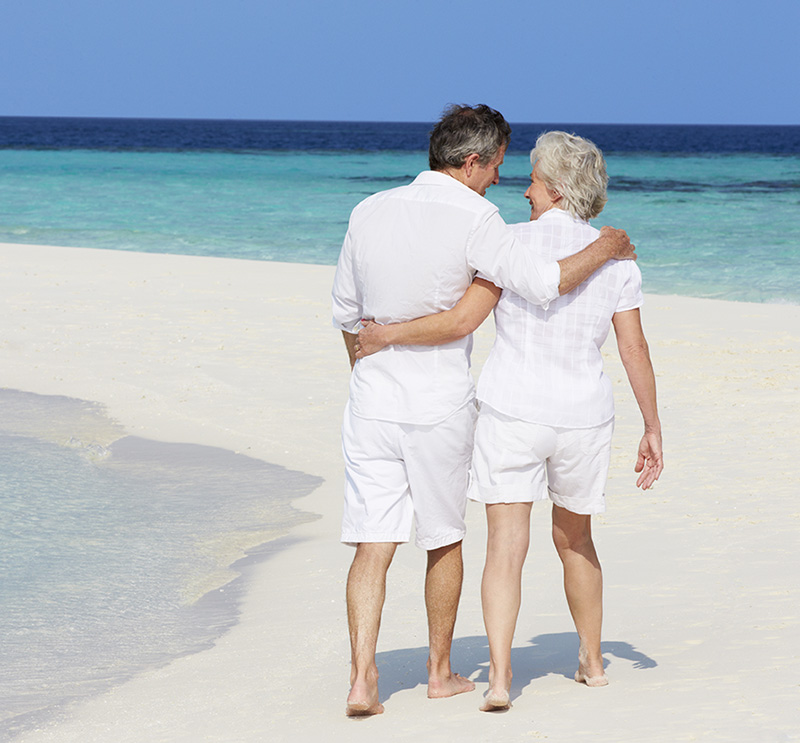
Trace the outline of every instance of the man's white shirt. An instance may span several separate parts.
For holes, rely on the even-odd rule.
[[[608,262],[572,292],[553,300],[547,308],[532,304],[513,292],[504,290],[495,309],[496,340],[479,379],[477,398],[501,413],[518,419],[555,427],[584,428],[598,426],[613,418],[614,410],[611,382],[604,373],[600,349],[608,334],[614,313],[637,308],[643,304],[641,273],[633,260]],[[533,222],[513,225],[513,233],[526,249],[545,260],[560,260],[580,250],[599,236],[597,230],[563,210],[551,209]]]
[[[471,284],[476,270],[499,285],[508,287],[544,306],[557,296],[560,273],[557,261],[545,261],[521,247],[493,204],[447,174],[425,170],[409,185],[372,195],[354,208],[339,259],[333,289],[333,325],[347,332],[359,332],[362,317],[381,323],[401,322],[452,308]],[[474,389],[469,369],[471,336],[441,346],[390,346],[357,362],[351,378],[350,401],[353,412],[360,417],[423,425],[440,422],[474,398]]]

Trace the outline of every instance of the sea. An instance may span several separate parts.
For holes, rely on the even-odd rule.
[[[370,193],[410,182],[427,164],[427,138],[431,123],[409,123],[0,118],[0,242],[73,246],[323,264],[335,264],[351,209]],[[531,168],[528,154],[540,132],[559,128],[590,138],[605,152],[610,179],[608,207],[593,223],[625,227],[637,247],[646,291],[753,302],[800,303],[800,126],[653,126],[512,123],[512,140],[498,184],[486,192],[508,222],[527,221],[530,209],[523,197]]]
[[[318,478],[225,451],[180,444],[159,444],[129,437],[93,402],[0,389],[0,643],[0,740],[11,740],[26,730],[58,718],[73,703],[174,658],[209,647],[233,623],[248,559],[264,559],[259,547],[313,516],[295,509],[291,501],[319,486]],[[368,194],[409,183],[426,166],[429,123],[179,120],[0,117],[0,242],[53,245],[334,265],[352,208]],[[523,196],[530,174],[529,152],[540,132],[558,128],[590,138],[605,152],[610,180],[608,206],[593,224],[624,227],[636,244],[646,292],[776,304],[800,304],[800,126],[683,126],[516,123],[499,182],[486,193],[508,222],[526,221],[530,210]]]

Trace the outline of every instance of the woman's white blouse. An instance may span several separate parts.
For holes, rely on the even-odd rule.
[[[476,397],[500,412],[519,419],[556,427],[583,428],[598,426],[613,418],[614,408],[611,382],[604,373],[600,349],[608,334],[614,313],[639,308],[643,303],[641,273],[633,260],[608,262],[575,290],[552,301],[547,309],[531,304],[509,290],[504,290],[494,312],[497,334],[494,345],[479,380]],[[529,249],[545,260],[560,260],[578,251],[599,237],[599,231],[561,209],[552,209],[533,222],[514,225],[515,236]]]

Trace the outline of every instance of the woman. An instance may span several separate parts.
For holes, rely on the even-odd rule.
[[[602,617],[602,573],[591,535],[591,515],[603,512],[614,412],[610,380],[602,373],[601,347],[613,323],[621,358],[645,422],[637,457],[638,486],[648,489],[664,469],[654,376],[640,320],[641,274],[633,261],[611,261],[571,293],[557,298],[546,308],[531,305],[516,294],[498,288],[479,278],[452,310],[403,324],[380,326],[368,322],[358,338],[362,356],[390,344],[433,344],[451,341],[477,328],[495,304],[496,340],[476,389],[481,409],[476,430],[469,498],[485,503],[488,526],[487,556],[482,583],[482,603],[490,650],[490,685],[480,709],[487,711],[508,708],[512,673],[510,660],[512,640],[521,601],[521,574],[529,543],[530,515],[533,501],[551,498],[554,542],[563,566],[566,597],[581,642],[575,680],[594,687],[607,685],[600,645]],[[519,241],[549,260],[558,260],[578,251],[598,236],[587,220],[597,216],[606,204],[607,175],[602,154],[590,141],[562,132],[541,134],[531,154],[531,183],[525,194],[531,206],[531,223],[512,226]]]

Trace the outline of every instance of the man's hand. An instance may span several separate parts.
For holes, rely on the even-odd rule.
[[[613,259],[622,260],[629,259],[636,260],[635,246],[631,244],[629,237],[625,231],[608,226],[602,226],[600,233],[600,240],[607,244],[609,249],[609,257]]]
[[[601,230],[598,238],[581,251],[558,261],[560,272],[560,279],[558,289],[560,295],[566,294],[574,289],[609,260],[622,260],[629,259],[636,260],[635,247],[631,244],[626,231],[604,226]]]
[[[389,342],[386,337],[387,333],[387,326],[381,325],[370,320],[362,320],[363,327],[358,334],[355,349],[355,356],[360,359],[375,353],[385,347]]]

